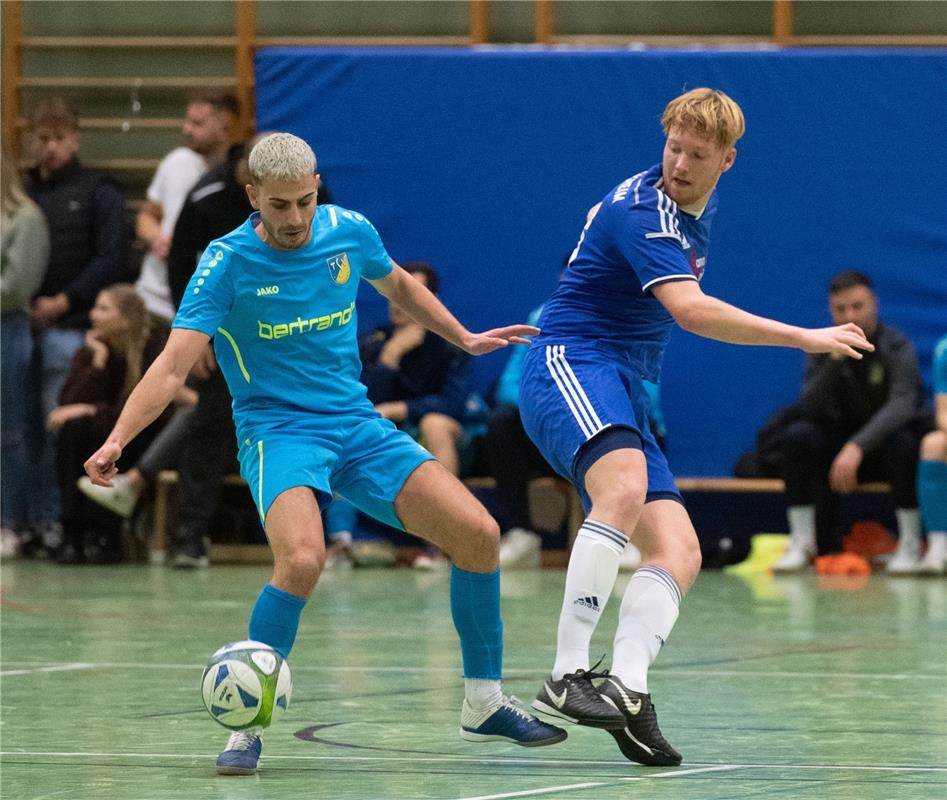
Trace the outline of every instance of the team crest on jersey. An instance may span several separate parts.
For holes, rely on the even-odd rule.
[[[340,285],[344,284],[349,280],[351,273],[351,269],[347,253],[343,253],[333,256],[327,259],[327,265],[333,281]]]
[[[691,249],[689,253],[689,262],[691,271],[698,280],[699,281],[702,277],[706,263],[706,257],[699,257],[695,249]]]

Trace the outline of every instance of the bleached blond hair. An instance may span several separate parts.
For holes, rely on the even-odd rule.
[[[674,99],[665,107],[661,122],[666,137],[675,128],[692,131],[702,138],[712,141],[721,149],[729,150],[745,132],[745,120],[740,106],[731,98],[721,91],[703,87],[691,90]]]
[[[266,136],[254,145],[249,156],[248,167],[253,183],[258,185],[268,178],[280,181],[294,181],[316,174],[316,157],[311,147],[302,139],[292,134],[279,132]]]

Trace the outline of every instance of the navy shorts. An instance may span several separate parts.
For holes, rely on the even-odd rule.
[[[648,394],[631,365],[616,358],[615,353],[599,349],[593,344],[569,345],[542,343],[533,345],[527,354],[520,389],[520,411],[525,430],[551,466],[577,488],[587,513],[591,503],[584,486],[584,474],[577,474],[577,457],[586,444],[604,431],[625,428],[638,434],[647,464],[648,491],[646,501],[669,499],[683,502],[665,458],[647,423]]]

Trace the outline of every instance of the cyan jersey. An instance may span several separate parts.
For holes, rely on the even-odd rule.
[[[717,194],[715,190],[698,218],[683,211],[662,190],[661,164],[627,179],[610,192],[586,225],[568,266],[538,324],[543,333],[533,341],[536,348],[549,344],[592,343],[630,359],[643,379],[658,381],[661,362],[674,319],[650,291],[658,283],[677,280],[701,280],[706,265],[711,223],[717,208]]]
[[[390,273],[393,264],[373,226],[363,215],[330,204],[316,208],[309,244],[294,250],[278,250],[262,242],[255,230],[260,215],[254,212],[242,226],[208,245],[187,288],[173,326],[200,331],[214,337],[215,354],[230,389],[238,432],[242,423],[263,414],[278,415],[299,410],[331,415],[374,413],[359,379],[361,368],[358,352],[355,300],[360,278],[379,279]]]
[[[935,346],[933,354],[933,366],[932,375],[935,394],[947,394],[947,335],[939,340]]]

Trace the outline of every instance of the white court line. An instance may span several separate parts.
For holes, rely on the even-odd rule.
[[[11,670],[0,671],[0,677],[5,677],[29,674],[67,671],[89,669],[95,668],[96,665],[91,663],[75,662],[76,663],[60,664],[45,666],[37,666],[29,669]]]
[[[708,671],[697,669],[667,667],[662,669],[651,670],[648,674],[656,674],[669,676],[684,675],[724,677],[749,677],[801,679],[808,680],[818,679],[879,680],[919,680],[944,681],[944,674],[902,673],[843,673],[827,671],[817,672],[766,671],[720,670]]]
[[[690,675],[704,677],[749,677],[797,679],[809,681],[817,679],[830,680],[908,680],[943,681],[944,674],[905,673],[877,673],[799,672],[777,671],[712,670],[677,668],[656,668],[649,674],[661,676]],[[357,665],[315,665],[293,664],[293,672],[352,672],[406,674],[445,674],[460,675],[461,666],[450,667],[371,666]],[[173,663],[158,664],[149,662],[96,662],[82,664],[82,668],[111,669],[115,668],[149,670],[162,669],[201,670],[206,665]],[[27,666],[34,669],[12,672],[0,672],[4,675],[55,667],[62,669],[79,668],[60,662],[5,661],[6,666]],[[504,671],[506,679],[533,677],[543,674],[539,669],[509,668]]]
[[[636,777],[621,778],[620,780],[638,780],[654,778],[674,778],[692,774],[723,771],[729,771],[737,769],[742,769],[746,765],[719,765],[717,766],[696,768],[692,769],[676,770],[662,773],[648,773],[648,775],[640,778]]]
[[[634,766],[625,761],[578,759],[546,759],[522,757],[493,757],[450,755],[410,756],[399,754],[388,756],[349,755],[341,756],[336,753],[329,755],[267,755],[266,761],[331,761],[396,762],[409,763],[456,762],[482,764],[510,764],[542,766]],[[750,763],[712,764],[692,762],[694,767],[703,771],[741,769],[771,769],[820,771],[829,770],[857,770],[871,772],[902,773],[906,772],[941,773],[947,774],[947,766],[928,767],[924,766],[857,764],[808,765],[802,764]],[[171,753],[43,751],[21,750],[0,750],[0,757],[11,756],[40,756],[86,758],[168,758],[172,759],[191,758],[217,758],[220,753]],[[673,777],[692,770],[670,770],[665,773],[648,774],[641,777]]]
[[[603,782],[593,782],[589,783],[574,784],[505,793],[462,798],[459,800],[501,800],[504,798],[515,798],[555,793],[569,790],[590,788],[604,786],[609,784]]]
[[[570,790],[591,788],[611,785],[615,785],[613,781],[609,781],[555,786],[497,794],[460,798],[460,800],[500,800],[556,793]],[[739,765],[719,765],[715,766],[673,771],[661,773],[652,773],[642,776],[617,778],[622,781],[640,781],[658,778],[673,778],[698,773],[713,772],[740,769]]]

